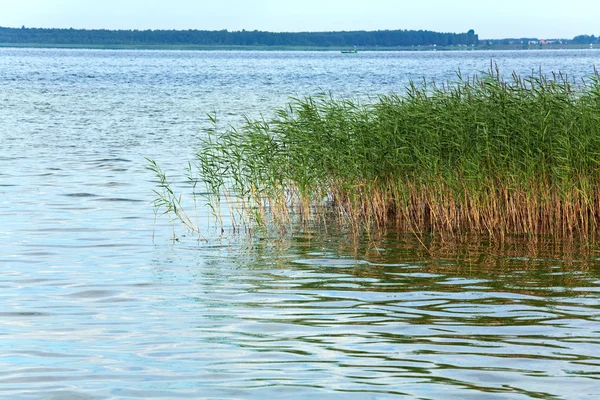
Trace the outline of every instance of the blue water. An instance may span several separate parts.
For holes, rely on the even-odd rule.
[[[151,203],[156,182],[146,166],[145,156],[155,159],[187,197],[183,171],[205,129],[210,126],[206,113],[217,114],[219,127],[238,124],[244,114],[254,117],[267,116],[291,97],[323,93],[369,101],[381,94],[402,91],[410,80],[455,81],[458,68],[466,76],[487,70],[492,59],[505,74],[562,71],[577,79],[590,75],[600,60],[600,51],[446,52],[366,52],[350,56],[334,52],[233,52],[66,50],[0,48],[0,364],[0,396],[8,398],[308,398],[388,398],[458,399],[597,398],[600,388],[600,266],[594,250],[586,255],[554,242],[533,250],[517,240],[501,249],[483,242],[455,249],[440,248],[429,254],[410,235],[385,238],[376,245],[362,241],[356,253],[352,241],[342,233],[296,232],[280,242],[222,235],[210,227],[209,211],[200,203],[197,218],[209,242],[202,242],[176,228],[177,242],[167,217],[155,218]]]

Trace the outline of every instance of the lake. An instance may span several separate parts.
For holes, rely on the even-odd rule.
[[[174,230],[166,217],[155,219],[152,203],[156,183],[144,157],[155,159],[186,197],[184,170],[210,121],[205,114],[216,114],[220,128],[241,123],[243,116],[266,117],[291,98],[323,93],[367,101],[391,92],[402,92],[411,79],[453,83],[458,69],[468,77],[488,69],[492,59],[506,75],[561,71],[576,79],[591,75],[600,61],[600,51],[438,52],[366,52],[348,56],[338,52],[140,51],[21,49],[1,48],[0,59],[0,397],[15,398],[95,399],[172,398],[356,398],[485,399],[596,398],[600,392],[600,259],[595,248],[586,251],[546,238],[535,248],[514,237],[502,247],[480,240],[457,247],[434,245],[428,253],[412,235],[388,235],[375,243],[362,238],[356,247],[344,232],[317,232],[305,229],[274,239],[219,234],[206,207],[199,203],[198,221],[209,242],[199,241],[176,225]]]

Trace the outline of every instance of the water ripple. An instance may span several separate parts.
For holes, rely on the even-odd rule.
[[[211,212],[201,204],[190,210],[210,236],[208,245],[191,236],[174,239],[172,228],[164,218],[155,220],[152,205],[156,183],[144,157],[156,159],[187,197],[190,192],[180,174],[196,148],[199,132],[212,125],[203,115],[216,112],[221,126],[239,122],[244,114],[256,116],[284,103],[290,95],[301,96],[324,92],[363,99],[404,88],[410,79],[419,80],[424,72],[438,81],[452,80],[459,66],[465,75],[486,69],[492,56],[506,72],[528,73],[543,64],[545,71],[560,69],[579,78],[591,73],[598,54],[590,51],[537,52],[367,53],[351,59],[335,52],[214,52],[0,49],[0,121],[0,197],[0,397],[24,399],[187,398],[372,398],[471,399],[595,398],[600,384],[600,259],[567,252],[560,254],[544,249],[532,253],[519,242],[501,251],[488,244],[476,243],[428,254],[411,235],[389,237],[353,248],[343,233],[302,231],[283,241],[221,237],[207,226]]]

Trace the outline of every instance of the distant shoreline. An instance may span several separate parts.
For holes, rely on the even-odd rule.
[[[0,48],[33,48],[64,49],[79,49],[122,50],[164,50],[221,51],[225,50],[238,51],[336,51],[348,50],[346,47],[336,46],[325,47],[313,46],[281,46],[249,45],[245,46],[237,45],[123,45],[62,44],[23,43],[0,43]],[[470,51],[493,50],[554,50],[577,49],[600,49],[600,45],[591,46],[587,44],[548,44],[543,46],[537,45],[531,45],[527,46],[519,45],[487,45],[465,46],[395,46],[391,47],[383,46],[363,46],[357,48],[359,52],[364,51]]]

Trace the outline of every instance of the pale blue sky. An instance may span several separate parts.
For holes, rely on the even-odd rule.
[[[483,38],[526,37],[553,38],[571,38],[578,34],[591,34],[600,35],[600,0],[487,0],[418,0],[414,1],[394,0],[179,0],[0,0],[0,26],[19,27],[23,25],[30,27],[133,29],[208,29],[287,31],[374,30],[385,29],[422,29],[447,32],[464,32],[472,28]]]

